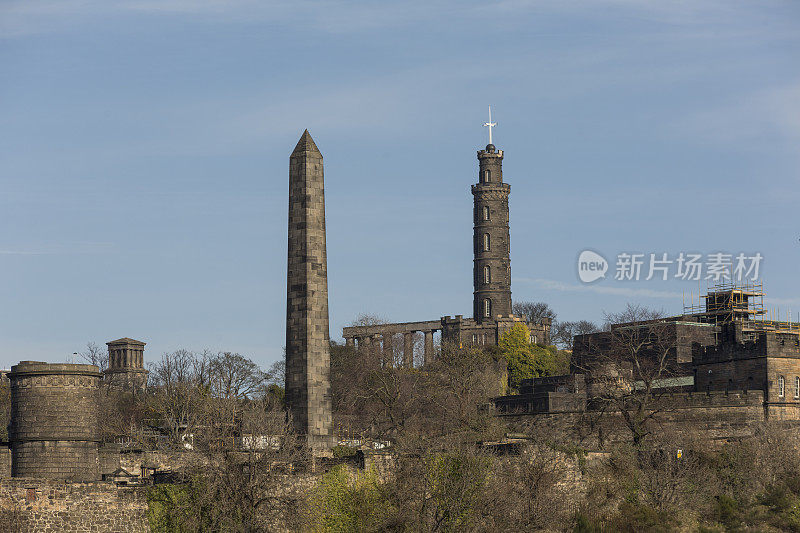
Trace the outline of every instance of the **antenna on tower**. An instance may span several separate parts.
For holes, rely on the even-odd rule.
[[[489,114],[489,121],[483,124],[484,127],[488,127],[489,129],[489,145],[493,144],[492,139],[492,128],[496,126],[497,124],[492,122],[491,111],[491,107],[489,104],[488,108]]]

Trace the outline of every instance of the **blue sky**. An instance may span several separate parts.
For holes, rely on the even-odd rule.
[[[678,313],[684,293],[697,292],[697,282],[600,280],[588,286],[577,279],[576,258],[584,248],[599,252],[613,264],[617,253],[759,252],[770,307],[800,311],[797,269],[800,247],[796,210],[800,195],[800,3],[793,1],[510,0],[497,2],[361,2],[210,0],[1,1],[0,17],[0,366],[27,359],[63,361],[90,341],[101,343],[127,335],[147,342],[146,359],[178,348],[240,351],[265,366],[280,357],[284,339],[288,155],[306,127],[325,156],[331,331],[333,339],[360,313],[373,313],[397,322],[471,313],[471,185],[477,178],[475,151],[486,144],[486,104],[494,106],[495,144],[505,151],[504,175],[511,188],[513,298],[548,301],[563,320],[598,319],[631,301]]]

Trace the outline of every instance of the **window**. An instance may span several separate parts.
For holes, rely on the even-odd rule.
[[[784,397],[785,395],[785,380],[783,376],[778,377],[778,396],[780,397]]]
[[[487,232],[483,237],[483,251],[489,251],[490,249],[490,236]]]
[[[477,344],[477,334],[472,334],[472,344],[475,345]]]
[[[483,220],[485,221],[489,221],[490,219],[490,210],[488,206],[484,206],[483,209]]]
[[[486,183],[490,182],[490,178],[491,174],[490,170],[486,169],[488,170],[484,170],[483,177],[483,182]]]
[[[485,345],[486,343],[486,334],[484,333],[485,334],[481,334],[481,345]]]
[[[486,265],[488,266],[484,266],[483,273],[484,280],[484,284],[488,284],[491,283],[491,273],[490,266]]]
[[[491,300],[489,299],[484,299],[483,304],[483,313],[484,317],[491,317]]]
[[[796,399],[800,398],[800,377],[795,376],[794,391],[794,398]]]
[[[537,337],[535,335],[531,335],[530,338],[530,343],[535,344],[537,343]]]

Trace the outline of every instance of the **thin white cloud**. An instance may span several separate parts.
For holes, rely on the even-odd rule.
[[[115,246],[113,243],[105,242],[76,242],[74,243],[68,243],[41,245],[22,247],[12,247],[0,249],[0,255],[9,256],[30,256],[53,255],[86,254],[105,253]]]
[[[683,297],[683,294],[675,291],[663,291],[641,288],[611,287],[602,285],[584,284],[570,284],[559,281],[539,278],[515,278],[515,282],[521,282],[530,283],[542,289],[563,292],[587,292],[599,294],[629,297],[639,297],[673,299],[679,299]]]
[[[34,251],[16,250],[0,250],[0,255],[45,255],[51,253],[51,252]]]
[[[451,22],[456,19],[481,19],[495,25],[503,18],[512,23],[520,23],[521,17],[551,14],[588,16],[618,11],[634,19],[643,19],[673,26],[697,26],[712,19],[716,22],[739,18],[747,10],[749,18],[769,15],[769,9],[762,6],[759,11],[745,5],[719,0],[661,0],[657,2],[646,0],[503,0],[496,2],[472,1],[468,2],[408,0],[404,2],[376,2],[309,0],[10,0],[0,6],[0,36],[11,37],[53,31],[106,15],[137,13],[158,16],[209,16],[221,21],[262,21],[273,24],[308,27],[335,34],[382,28],[396,28],[408,24],[421,24],[439,20]]]
[[[782,140],[793,145],[800,141],[800,80],[788,84],[759,91],[709,109],[705,109],[677,120],[671,128],[677,135],[684,136],[688,135],[702,142],[742,145],[742,141],[756,146],[770,145],[776,140]]]

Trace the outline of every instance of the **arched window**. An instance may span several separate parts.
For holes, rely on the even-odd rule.
[[[794,391],[794,398],[796,399],[800,398],[800,377],[795,376]]]
[[[780,397],[784,397],[785,395],[785,380],[783,376],[778,377],[778,396]]]
[[[490,219],[490,210],[488,206],[484,206],[483,209],[483,220],[485,221],[489,221]]]
[[[487,298],[488,299],[484,299],[483,304],[483,313],[484,317],[491,317],[491,300]]]
[[[472,334],[472,344],[475,345],[477,344],[477,334]]]
[[[486,183],[490,182],[491,173],[490,170],[486,169],[483,174],[483,182]]]
[[[486,232],[483,237],[483,250],[485,251],[489,251],[490,249],[490,235]]]
[[[483,270],[484,284],[488,284],[491,283],[491,271],[490,266],[486,265]]]

